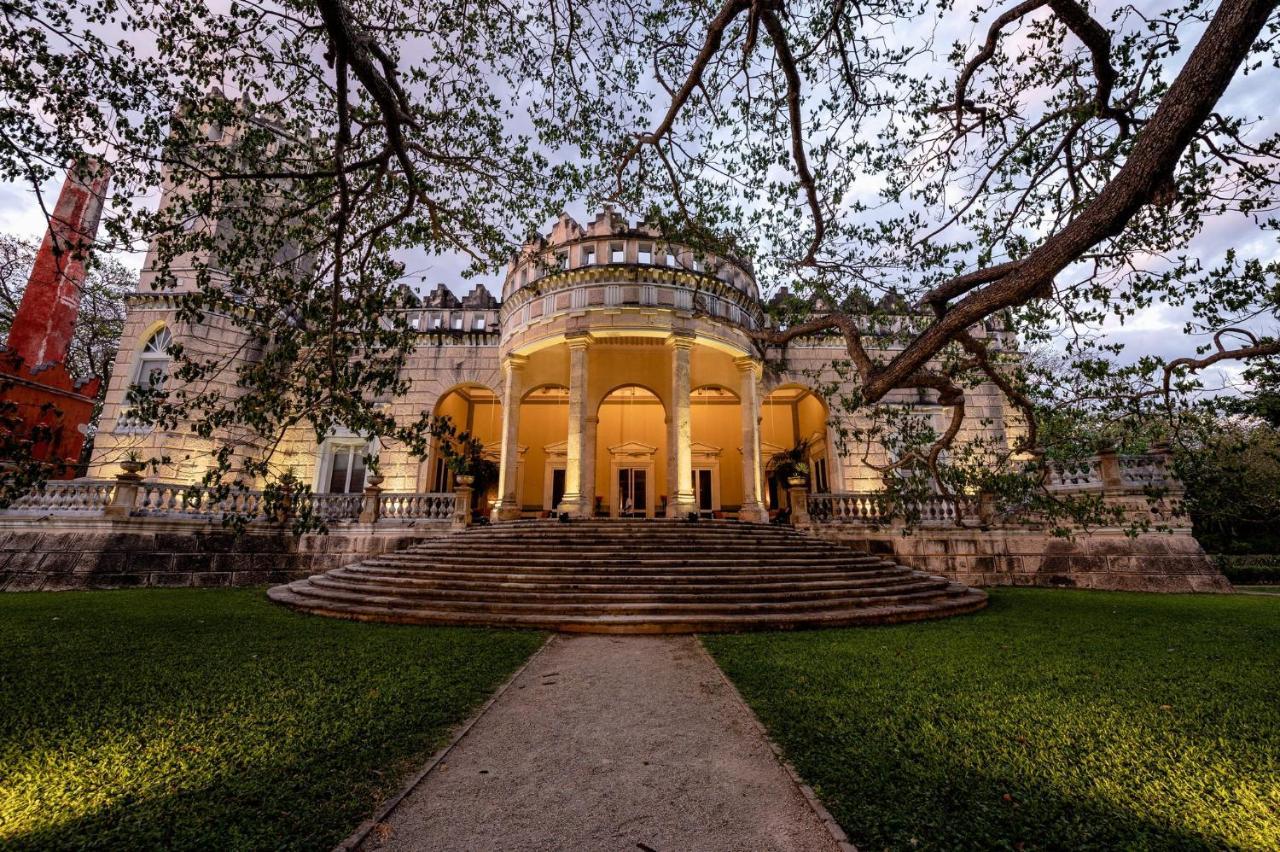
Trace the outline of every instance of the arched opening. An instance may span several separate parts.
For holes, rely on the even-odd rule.
[[[569,390],[560,384],[545,384],[534,387],[523,395],[521,403],[517,445],[514,456],[517,467],[517,498],[522,510],[546,513],[557,511],[565,492],[567,461],[567,443]]]
[[[462,385],[449,390],[438,399],[432,413],[436,418],[448,416],[458,430],[468,432],[483,445],[483,456],[496,464],[499,460],[502,423],[501,399],[489,388],[479,385]],[[438,442],[433,442],[424,470],[422,489],[436,493],[454,491],[454,477],[448,468]],[[497,480],[496,476],[476,481],[473,493],[473,510],[482,513],[496,496]]]
[[[743,497],[741,459],[737,451],[742,441],[742,424],[740,398],[736,393],[720,385],[705,385],[692,389],[690,394],[691,450],[692,481],[694,493],[694,503],[699,514],[706,517],[716,517],[725,512],[739,511]]]
[[[658,395],[652,390],[641,385],[629,384],[613,389],[602,400],[597,410],[596,447],[596,514],[608,513],[612,517],[654,517],[665,512],[668,497],[666,411]]]
[[[790,460],[803,462],[810,492],[825,493],[830,491],[834,472],[834,456],[829,437],[829,410],[825,401],[810,389],[796,384],[787,384],[774,389],[761,403],[761,427],[762,461],[764,465],[767,508],[774,510],[787,508],[786,481]]]

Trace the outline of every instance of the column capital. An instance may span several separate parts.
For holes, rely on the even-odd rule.
[[[505,369],[512,371],[518,371],[522,369],[526,366],[529,360],[528,356],[511,353],[507,355],[502,362]]]
[[[566,344],[572,349],[584,349],[590,346],[595,340],[589,332],[577,332],[575,333],[567,334],[565,338]]]
[[[745,373],[749,371],[756,372],[761,369],[761,362],[750,356],[739,356],[732,361],[739,371]]]
[[[674,349],[688,351],[692,349],[695,343],[695,335],[687,332],[675,332],[666,339],[666,345]]]

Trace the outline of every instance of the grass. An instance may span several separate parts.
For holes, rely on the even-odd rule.
[[[706,637],[705,643],[805,779],[810,783],[860,849],[1280,849],[1280,599],[1262,596],[1171,596],[1027,589],[993,591],[988,611],[945,621],[871,629]]]
[[[112,592],[0,595],[0,848],[328,849],[352,831],[542,642],[539,634],[526,632],[359,624],[299,615],[269,603],[261,590],[144,590]]]

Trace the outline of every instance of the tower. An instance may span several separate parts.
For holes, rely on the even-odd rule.
[[[22,461],[21,455],[51,465],[50,477],[58,478],[73,477],[99,389],[100,378],[76,378],[67,371],[66,360],[76,324],[89,254],[98,228],[110,179],[110,170],[93,161],[69,169],[34,264],[23,298],[10,329],[7,344],[0,356],[0,429],[7,439],[0,462]]]

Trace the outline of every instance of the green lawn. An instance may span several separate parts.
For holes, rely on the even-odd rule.
[[[1172,596],[1045,590],[994,590],[988,611],[956,619],[884,628],[706,637],[704,641],[802,774],[863,851],[883,849],[1115,849],[1280,848],[1280,598],[1261,596]]]
[[[0,595],[0,848],[328,849],[345,836],[467,717],[543,640],[537,633],[359,624],[299,615],[269,603],[261,590],[143,590],[114,592]]]

